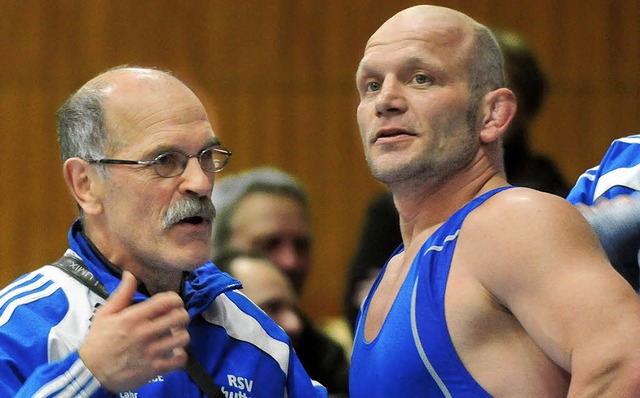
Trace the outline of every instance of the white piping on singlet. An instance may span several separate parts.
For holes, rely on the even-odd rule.
[[[417,328],[416,313],[416,307],[417,289],[419,277],[416,277],[416,281],[413,288],[411,303],[411,328],[416,348],[422,361],[429,373],[436,383],[445,397],[447,398],[451,398],[452,396],[444,383],[433,367],[428,358],[419,337]],[[424,255],[430,251],[440,251],[444,248],[444,244],[454,240],[458,237],[460,230],[459,228],[454,234],[445,237],[443,245],[441,246],[434,245],[428,248],[423,254]]]

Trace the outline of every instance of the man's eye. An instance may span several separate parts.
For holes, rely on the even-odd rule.
[[[433,80],[432,78],[426,75],[420,74],[419,74],[414,77],[414,81],[418,84],[427,84],[432,82]]]
[[[269,237],[257,245],[261,248],[258,250],[264,253],[269,253],[278,248],[282,243],[282,239],[279,237]]]
[[[179,154],[178,154],[174,152],[168,152],[158,156],[155,160],[157,165],[162,166],[173,165],[177,163],[178,163]]]
[[[376,82],[368,82],[366,85],[366,91],[371,92],[375,92],[380,90],[380,83]]]

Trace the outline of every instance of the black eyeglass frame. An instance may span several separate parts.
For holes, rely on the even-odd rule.
[[[159,177],[166,178],[176,177],[182,174],[186,169],[189,158],[198,157],[198,162],[203,171],[208,172],[216,173],[220,171],[228,164],[229,160],[233,153],[222,147],[218,146],[210,146],[195,154],[189,155],[176,150],[163,152],[157,156],[152,160],[147,161],[137,160],[130,160],[110,158],[92,159],[83,159],[92,164],[115,165],[119,164],[128,165],[138,165],[146,167],[153,166],[154,171]],[[178,154],[185,157],[182,163],[182,168],[178,174],[164,175],[159,173],[156,167],[161,159],[168,154]],[[221,154],[225,156],[221,166],[212,170],[207,169],[203,167],[202,155],[208,151],[212,151]]]

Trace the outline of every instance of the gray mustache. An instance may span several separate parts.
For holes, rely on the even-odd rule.
[[[201,217],[211,221],[212,223],[216,215],[216,210],[213,204],[209,198],[201,198],[189,197],[189,198],[176,202],[173,206],[169,208],[163,222],[165,227],[170,227],[189,217]]]

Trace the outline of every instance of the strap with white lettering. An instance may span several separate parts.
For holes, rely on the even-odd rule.
[[[50,265],[55,266],[63,271],[87,287],[92,291],[105,300],[108,298],[108,292],[104,287],[87,268],[81,260],[71,256],[64,256]],[[203,392],[210,398],[224,398],[225,396],[200,363],[191,354],[188,349],[188,361],[185,369],[187,373]]]

